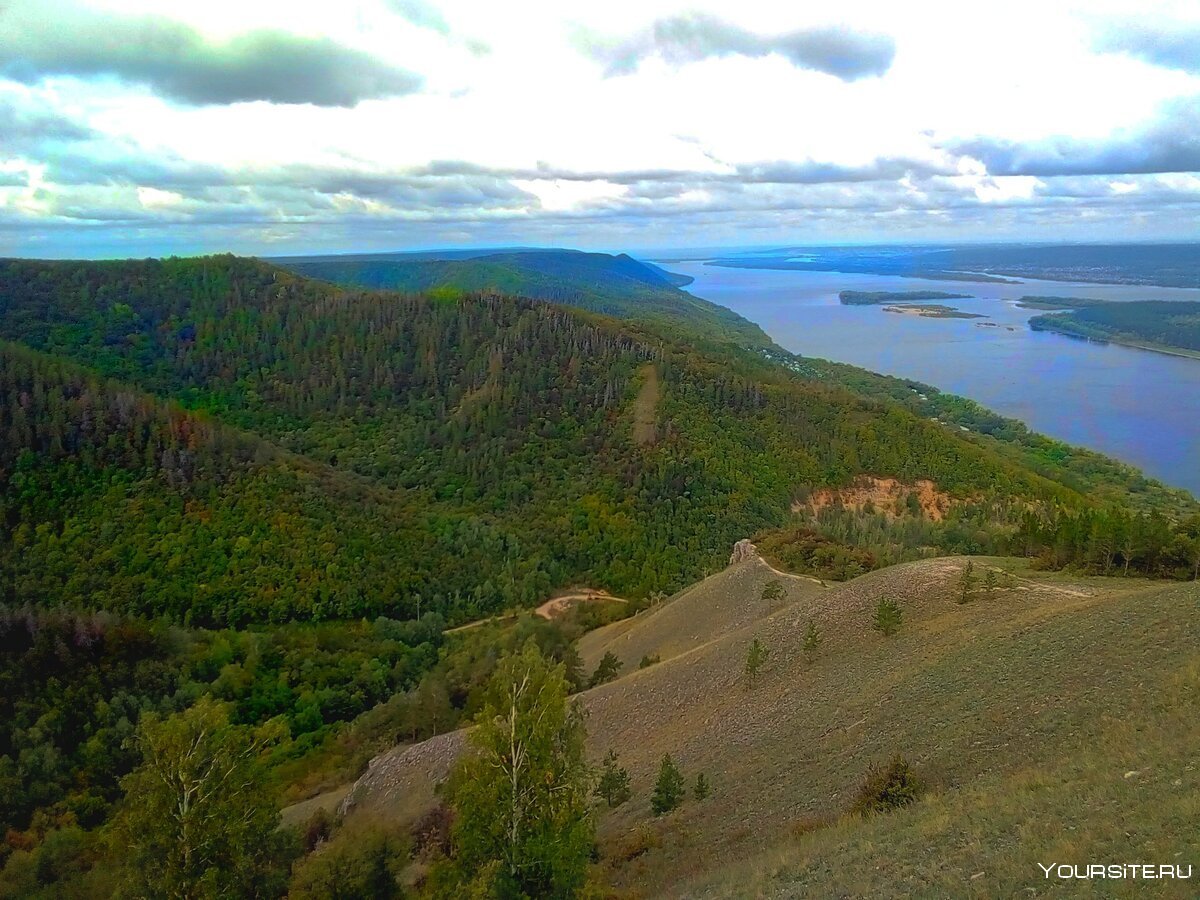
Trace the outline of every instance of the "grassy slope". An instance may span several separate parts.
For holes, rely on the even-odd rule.
[[[584,635],[577,645],[586,670],[592,670],[607,651],[613,653],[621,660],[625,674],[635,670],[645,655],[665,661],[696,649],[765,618],[774,612],[793,603],[813,598],[825,589],[818,579],[775,574],[761,561],[741,563],[685,589],[667,601]],[[762,585],[776,579],[787,592],[782,599],[762,598]]]
[[[831,827],[793,838],[780,834],[774,847],[689,883],[683,891],[690,896],[1002,896],[1070,890],[1070,883],[1047,884],[1037,864],[1140,863],[1198,865],[1200,854],[1194,839],[1200,799],[1194,753],[1200,726],[1193,712],[1200,697],[1197,592],[1195,585],[1119,592],[1038,616],[1025,628],[1009,626],[1011,651],[997,654],[982,646],[958,686],[969,697],[995,695],[978,715],[997,722],[996,734],[968,744],[960,739],[953,743],[977,759],[994,756],[973,779],[943,770],[935,755],[928,766],[936,780],[935,793],[916,807],[866,821],[846,816]],[[1105,896],[1144,896],[1149,889],[1145,882],[1092,882]],[[960,728],[960,703],[944,711],[932,710],[936,734]],[[1157,884],[1155,896],[1195,897],[1195,881]],[[932,668],[929,675],[949,675],[944,663]]]
[[[633,778],[634,800],[601,818],[600,849],[611,880],[644,896],[677,893],[833,895],[1009,895],[1041,879],[1035,861],[1085,862],[1114,858],[1169,862],[1185,850],[1180,824],[1196,813],[1196,775],[1186,754],[1199,730],[1188,713],[1200,683],[1200,588],[1132,580],[1072,579],[1028,573],[1012,560],[976,560],[1018,572],[1018,587],[962,607],[953,601],[962,559],[938,559],[894,567],[824,591],[787,580],[790,605],[750,622],[729,613],[738,600],[753,605],[773,573],[759,563],[740,563],[696,588],[707,603],[689,603],[688,592],[608,638],[651,646],[672,632],[661,627],[674,603],[688,626],[663,662],[586,693],[590,752],[597,758],[613,747]],[[902,751],[937,788],[938,794],[911,811],[864,823],[850,818],[800,839],[792,836],[798,824],[841,816],[867,767]],[[410,815],[432,798],[432,789],[461,745],[461,736],[448,735],[377,765],[366,779],[366,804]],[[689,780],[703,770],[714,784],[713,797],[658,820],[650,816],[648,801],[658,761],[665,751],[675,756]],[[887,640],[870,629],[871,612],[880,596],[898,598],[907,616],[900,634]],[[756,635],[772,652],[758,688],[748,689],[740,676],[747,646]],[[800,646],[810,618],[826,636],[817,661],[805,663]],[[900,860],[880,868],[881,857]]]

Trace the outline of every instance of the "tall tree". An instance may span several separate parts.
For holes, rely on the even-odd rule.
[[[254,729],[231,725],[224,706],[206,697],[189,709],[164,720],[151,713],[144,717],[136,738],[144,762],[122,781],[126,794],[116,833],[128,865],[129,889],[134,896],[177,898],[181,900],[264,896],[273,873],[271,848],[277,846],[278,806],[267,790],[262,754],[282,734],[279,728]]]
[[[1200,580],[1200,514],[1190,517],[1183,525],[1180,530],[1184,537],[1188,560],[1191,568],[1191,577],[1193,581]]]
[[[585,731],[581,707],[568,701],[568,685],[563,666],[547,661],[531,640],[521,652],[502,660],[490,684],[485,705],[470,739],[471,749],[457,763],[446,785],[446,800],[456,813],[448,878],[464,889],[469,885],[505,896],[573,896],[583,884],[594,832],[588,806],[588,772],[584,757]],[[481,877],[493,882],[488,885],[478,884]]]

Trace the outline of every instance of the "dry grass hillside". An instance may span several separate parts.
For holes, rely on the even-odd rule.
[[[742,562],[627,624],[588,636],[585,656],[592,660],[609,648],[627,662],[620,679],[585,693],[591,756],[615,749],[632,776],[634,800],[600,816],[599,840],[605,877],[636,896],[708,893],[717,896],[1004,895],[1044,887],[1035,862],[1057,854],[1081,863],[1105,861],[1085,854],[1098,849],[1168,864],[1196,846],[1169,837],[1189,821],[1193,839],[1200,796],[1188,749],[1196,745],[1195,702],[1200,676],[1200,591],[1191,585],[1033,575],[1016,560],[975,560],[975,565],[1015,572],[1015,585],[962,606],[955,602],[963,559],[947,558],[900,565],[828,589],[786,578],[789,595],[776,607],[762,605],[761,586],[775,575],[759,561]],[[426,806],[462,744],[462,735],[449,735],[377,759],[354,792],[358,807],[409,817]],[[915,808],[864,822],[843,817],[867,768],[900,751],[936,790]],[[649,797],[659,759],[671,752],[690,781],[703,771],[713,784],[713,795],[658,820],[650,814]],[[888,639],[870,627],[875,605],[884,597],[900,602],[905,624]],[[747,645],[758,636],[771,654],[756,687],[748,687],[742,674]],[[825,637],[814,661],[806,661],[801,646],[810,619]],[[638,671],[637,660],[648,651],[662,654],[662,663]]]
[[[826,589],[817,579],[784,574],[772,569],[759,557],[740,562],[686,589],[668,600],[637,614],[586,634],[579,642],[578,648],[586,670],[591,671],[606,652],[613,652],[622,662],[624,675],[637,668],[643,657],[658,657],[664,661],[707,644],[764,618],[784,607],[811,597]],[[785,592],[781,599],[763,598],[763,586],[775,580]]]

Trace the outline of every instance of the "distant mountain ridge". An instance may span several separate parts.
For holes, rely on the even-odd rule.
[[[651,263],[643,263],[624,253],[615,255],[564,249],[518,249],[498,251],[437,251],[413,253],[277,259],[275,263],[298,274],[349,287],[432,294],[445,298],[481,291],[493,291],[573,306],[639,323],[668,323],[695,341],[750,347],[771,347],[771,341],[759,327],[730,310],[686,293],[679,286],[691,282],[687,276],[677,275]]]
[[[1053,244],[907,245],[870,245],[786,247],[711,258],[708,264],[729,267],[878,274],[940,280],[1002,282],[1026,278],[1042,280],[1194,288],[1200,287],[1200,245],[1176,243],[1172,244]]]

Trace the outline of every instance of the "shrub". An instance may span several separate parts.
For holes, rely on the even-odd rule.
[[[642,824],[624,835],[622,839],[612,847],[609,857],[614,861],[620,863],[627,862],[637,858],[649,851],[661,847],[662,839],[658,832],[646,824]]]
[[[762,590],[761,598],[766,601],[774,601],[782,599],[785,595],[785,591],[781,583],[777,580],[772,580],[765,585]]]
[[[829,819],[825,817],[816,815],[806,815],[792,822],[787,830],[793,838],[799,838],[823,828],[828,827],[831,823]]]
[[[351,900],[385,900],[402,894],[397,878],[408,858],[408,842],[399,830],[389,824],[365,821],[342,829],[325,845],[295,865],[287,896],[296,900],[315,900],[334,896]]]
[[[317,808],[305,823],[301,833],[301,843],[304,854],[309,854],[320,844],[329,839],[334,822],[331,814],[326,808]]]
[[[421,859],[444,857],[449,855],[451,846],[451,830],[455,815],[446,805],[439,803],[419,818],[410,829],[410,833],[414,856]]]
[[[870,770],[858,790],[853,810],[865,816],[876,813],[892,811],[915,803],[924,791],[924,786],[909,764],[901,755],[897,753],[887,765],[874,767]]]

